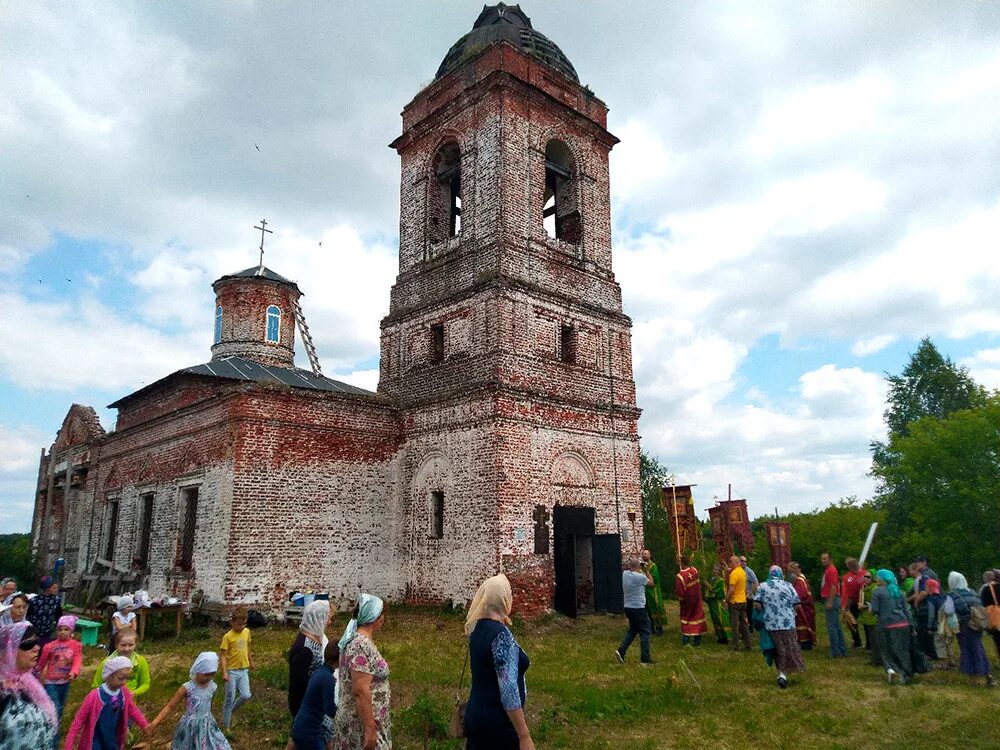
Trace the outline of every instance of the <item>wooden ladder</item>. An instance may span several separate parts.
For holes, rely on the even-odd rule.
[[[317,376],[322,376],[320,365],[314,344],[300,304],[296,299],[294,308],[297,325],[308,357],[313,374]]]

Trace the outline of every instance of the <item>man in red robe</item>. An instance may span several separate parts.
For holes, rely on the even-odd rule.
[[[801,606],[795,608],[795,619],[799,645],[802,650],[811,650],[817,639],[815,620],[815,606],[808,580],[802,573],[800,566],[797,562],[790,562],[788,568],[789,578],[800,600]]]
[[[698,570],[692,566],[687,556],[681,556],[681,569],[675,579],[675,593],[680,603],[680,625],[683,645],[688,645],[693,642],[693,646],[700,646],[702,634],[707,633],[707,625],[704,612],[701,589]]]

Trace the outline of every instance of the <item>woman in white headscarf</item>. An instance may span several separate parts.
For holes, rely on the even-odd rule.
[[[385,622],[385,604],[379,597],[362,593],[352,619],[348,625],[339,643],[341,653],[338,673],[339,695],[340,699],[335,719],[334,746],[335,750],[392,750],[390,705],[389,668],[374,642],[374,638]]]
[[[992,674],[991,668],[982,644],[982,632],[969,627],[972,606],[981,606],[981,600],[977,593],[969,589],[966,578],[960,573],[952,571],[948,577],[949,592],[944,603],[944,613],[950,619],[957,620],[958,630],[958,641],[960,649],[960,671],[970,676],[974,683],[979,676],[985,677],[986,687],[995,687],[996,683]]]
[[[288,707],[293,720],[297,715],[306,691],[311,675],[324,664],[323,656],[328,640],[326,632],[332,618],[329,600],[315,600],[304,608],[298,633],[288,653],[289,672]],[[295,742],[290,736],[284,750],[296,750]]]
[[[331,620],[330,602],[326,600],[316,600],[305,607],[297,636],[292,645],[288,655],[289,671],[288,706],[293,719],[297,714],[311,676],[324,662],[323,655],[328,639],[326,632]]]
[[[524,715],[526,695],[525,672],[531,664],[526,654],[517,643],[509,627],[513,600],[511,587],[507,578],[501,574],[485,580],[475,594],[467,612],[465,631],[469,638],[469,660],[471,675],[471,692],[464,719],[467,750],[533,750],[534,746]]]

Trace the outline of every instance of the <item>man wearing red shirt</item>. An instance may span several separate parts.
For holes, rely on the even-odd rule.
[[[824,603],[826,626],[831,652],[831,658],[846,658],[847,650],[839,620],[840,612],[840,580],[838,572],[828,551],[821,554],[821,563],[824,567],[824,571],[820,593]]]
[[[842,596],[841,608],[844,613],[849,613],[845,618],[851,633],[853,648],[860,648],[862,644],[857,619],[860,613],[859,601],[865,572],[859,565],[856,558],[848,558],[844,561],[848,571],[842,576],[841,592]],[[871,649],[871,644],[864,644],[866,648]]]

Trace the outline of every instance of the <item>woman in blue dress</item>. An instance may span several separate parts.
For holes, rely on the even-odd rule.
[[[464,630],[469,637],[469,659],[471,674],[471,692],[465,715],[464,724],[467,750],[535,750],[524,715],[526,692],[525,673],[529,665],[529,658],[517,643],[509,627],[512,604],[512,592],[508,579],[502,574],[488,579],[480,586],[470,605]]]

